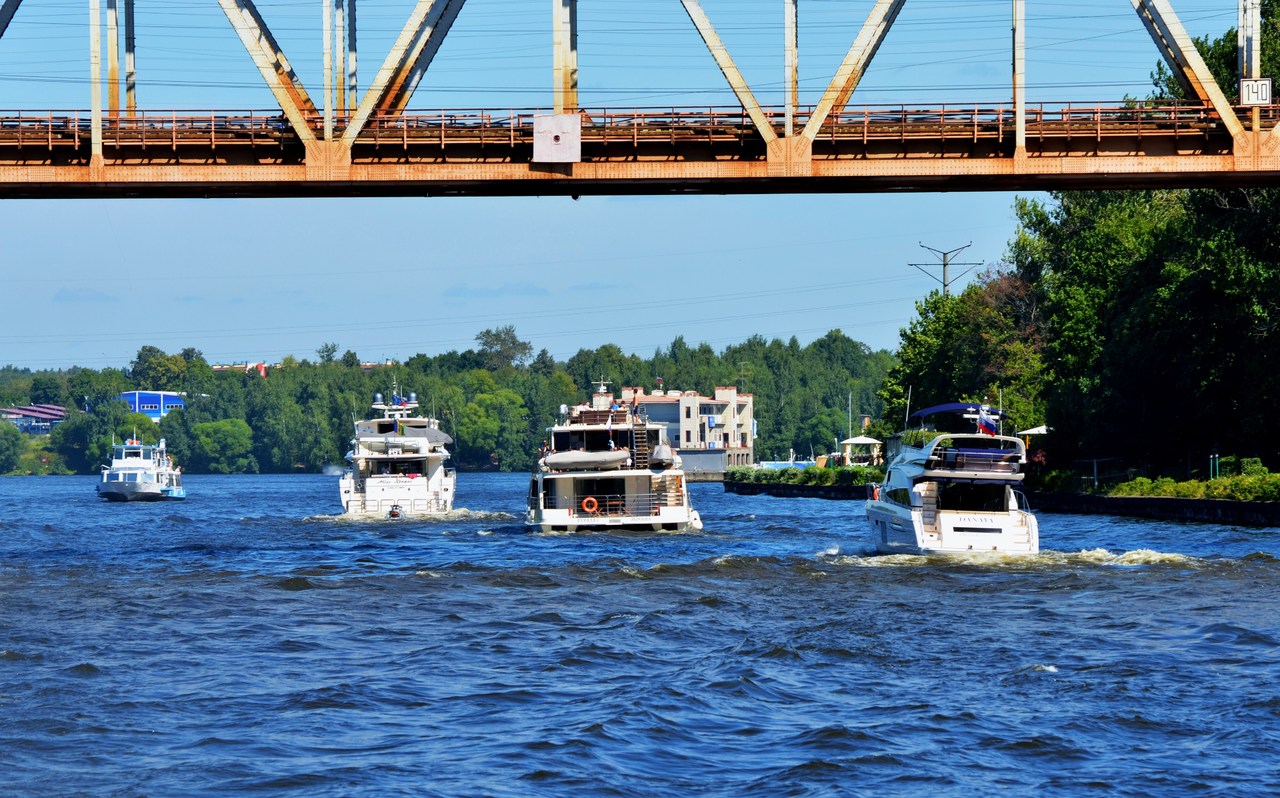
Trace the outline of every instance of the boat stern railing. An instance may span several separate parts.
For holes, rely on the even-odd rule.
[[[580,494],[558,495],[540,504],[541,497],[536,495],[529,498],[530,509],[561,510],[568,510],[571,516],[588,518],[595,517],[650,516],[658,515],[662,507],[671,506],[664,494],[653,492],[624,494]]]
[[[926,467],[932,470],[948,470],[991,473],[996,474],[1017,474],[1022,457],[1018,451],[1010,449],[982,449],[939,447],[932,451]]]

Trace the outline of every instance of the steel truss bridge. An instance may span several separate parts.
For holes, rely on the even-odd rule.
[[[216,0],[279,104],[272,109],[194,113],[141,109],[134,95],[133,0],[89,0],[91,109],[87,111],[0,111],[0,197],[526,195],[1017,190],[1265,185],[1280,178],[1280,105],[1233,103],[1216,83],[1167,0],[1128,0],[1190,100],[1174,103],[1030,104],[1025,101],[1024,0],[1012,0],[1012,86],[1007,105],[857,105],[850,98],[907,0],[878,0],[818,103],[798,104],[796,0],[781,0],[786,7],[785,56],[789,79],[783,108],[760,106],[698,0],[679,0],[741,104],[735,107],[652,109],[586,108],[578,106],[577,0],[551,0],[554,112],[479,109],[411,110],[410,99],[466,0],[418,0],[369,87],[358,92],[355,69],[355,0],[323,0],[325,84],[320,105],[310,97],[251,0]],[[1258,0],[1240,0],[1240,75],[1256,79],[1259,59]],[[1,37],[22,0],[0,2]],[[101,59],[106,38],[106,82]]]

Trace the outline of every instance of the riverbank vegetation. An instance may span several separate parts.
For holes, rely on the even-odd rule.
[[[1045,472],[1093,474],[1100,468],[1119,475],[1136,467],[1155,478],[1140,489],[1172,490],[1162,478],[1206,477],[1213,454],[1230,454],[1280,465],[1280,427],[1273,422],[1280,390],[1280,196],[1280,188],[1239,189],[1055,192],[1045,201],[1019,198],[1014,206],[1019,227],[1004,260],[954,295],[935,293],[917,304],[918,316],[902,334],[898,364],[891,370],[881,394],[889,418],[902,419],[910,393],[913,408],[959,399],[1004,403],[1023,429],[1047,423],[1051,431],[1030,441],[1046,455]],[[1219,39],[1198,42],[1222,87],[1237,86],[1234,30]],[[1264,75],[1280,67],[1276,25],[1280,2],[1265,2]],[[1258,477],[1241,475],[1205,491],[1240,493]],[[1177,85],[1166,73],[1156,75],[1156,96],[1176,96]]]
[[[580,351],[563,363],[519,338],[512,326],[478,333],[475,348],[432,356],[418,354],[404,362],[363,368],[357,355],[328,342],[317,349],[315,360],[287,358],[261,376],[256,369],[215,372],[198,350],[186,349],[173,355],[153,346],[143,346],[128,367],[35,372],[9,367],[0,370],[0,405],[57,404],[69,407],[69,417],[47,438],[52,451],[73,473],[93,473],[109,459],[111,441],[138,435],[146,443],[163,437],[175,457],[188,471],[218,473],[317,471],[343,461],[356,419],[368,417],[374,393],[417,392],[423,415],[434,415],[454,439],[452,464],[464,469],[527,470],[560,405],[587,400],[593,381],[604,378],[615,392],[623,386],[692,390],[711,396],[716,386],[732,385],[754,395],[758,457],[783,456],[789,451],[828,451],[834,439],[846,437],[849,403],[857,412],[879,417],[881,405],[876,393],[893,361],[889,352],[876,352],[835,329],[809,344],[756,337],[716,352],[707,343],[692,347],[680,337],[648,358],[625,354],[613,343]],[[158,424],[128,411],[119,394],[134,389],[184,392],[188,409],[171,413]],[[29,473],[17,464],[0,472]]]
[[[784,484],[826,486],[857,486],[881,482],[885,476],[883,467],[857,466],[845,466],[828,468],[815,466],[800,468],[791,467],[778,469],[755,468],[743,466],[734,466],[727,469],[725,476],[725,481],[755,484]]]
[[[1256,458],[1245,458],[1241,460],[1230,456],[1221,460],[1221,475],[1207,480],[1186,480],[1178,481],[1170,477],[1161,477],[1154,479],[1140,477],[1120,483],[1110,488],[1107,492],[1110,496],[1166,497],[1190,499],[1218,499],[1238,501],[1254,501],[1273,502],[1280,501],[1280,473],[1272,473]]]

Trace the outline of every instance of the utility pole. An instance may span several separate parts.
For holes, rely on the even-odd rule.
[[[970,243],[952,250],[944,251],[933,248],[920,243],[920,246],[934,253],[940,257],[942,268],[942,275],[941,279],[925,270],[925,266],[930,266],[934,264],[909,264],[941,283],[944,297],[949,294],[949,286],[953,280],[950,276],[950,266],[969,266],[955,278],[958,279],[982,264],[975,262],[963,262],[957,263],[952,261],[952,257],[972,245],[970,241]]]

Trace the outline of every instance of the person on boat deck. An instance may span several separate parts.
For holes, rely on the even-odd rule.
[[[613,450],[616,449],[616,445],[613,439],[611,437],[608,442],[608,446],[609,450]]]

